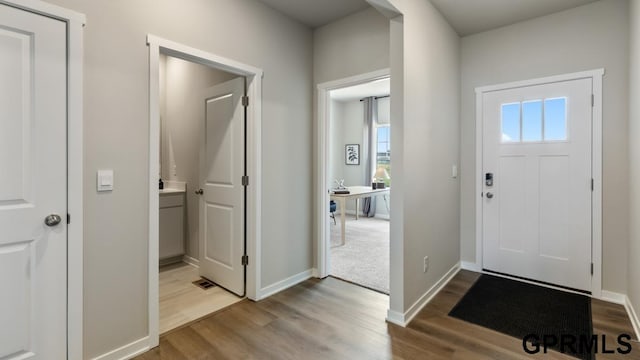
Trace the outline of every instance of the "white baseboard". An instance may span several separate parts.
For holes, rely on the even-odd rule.
[[[481,266],[478,265],[474,262],[461,261],[460,265],[461,269],[476,272],[481,272],[482,270]]]
[[[404,314],[401,313],[390,309],[387,312],[387,316],[386,321],[400,326],[404,327],[406,326]]]
[[[600,300],[622,305],[625,305],[626,299],[626,295],[609,291],[603,290],[602,289]]]
[[[634,330],[635,334],[635,339],[640,339],[640,322],[637,314],[628,296],[624,296],[625,299],[624,304],[626,310],[628,314]]]
[[[406,327],[410,322],[443,288],[461,269],[460,263],[456,263],[451,269],[428,290],[403,314],[396,311],[388,310],[387,317],[387,321],[403,327]]]
[[[199,268],[199,260],[190,256],[186,255],[184,255],[182,261],[195,267]]]
[[[318,269],[317,268],[313,268],[312,270],[311,268],[311,273],[312,277],[316,278],[320,278],[320,274]]]
[[[257,295],[257,300],[261,300],[302,282],[312,277],[313,275],[313,269],[309,269],[302,272],[268,286],[260,289]]]
[[[147,351],[150,349],[149,344],[149,337],[147,336],[131,343],[97,357],[93,358],[93,360],[123,360],[130,359]]]

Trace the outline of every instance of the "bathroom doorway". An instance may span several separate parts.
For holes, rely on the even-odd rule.
[[[240,301],[244,295],[244,269],[239,258],[235,261],[227,254],[244,252],[244,237],[242,232],[244,188],[240,182],[244,172],[244,111],[241,104],[233,104],[244,97],[245,77],[169,55],[161,54],[159,60],[159,111],[160,117],[159,176],[159,286],[160,334]],[[229,220],[235,220],[230,229],[224,229]],[[231,203],[220,199],[235,198]],[[234,157],[240,157],[239,161],[229,161]],[[233,186],[233,178],[237,178],[237,186]],[[238,145],[231,150],[228,144]],[[243,114],[233,114],[234,110]]]

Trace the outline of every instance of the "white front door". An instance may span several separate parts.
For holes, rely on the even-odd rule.
[[[60,21],[0,4],[0,285],[0,359],[64,359],[67,355],[67,227],[66,223],[67,211],[66,117],[67,92],[66,24]],[[44,220],[49,216],[49,226]]]
[[[244,236],[245,188],[242,181],[245,173],[245,114],[242,101],[245,91],[245,79],[240,77],[207,89],[203,99],[205,112],[203,134],[203,147],[201,155],[201,185],[202,193],[200,205],[200,275],[239,295],[244,295],[245,285],[244,281],[245,267],[242,262],[244,251]]]
[[[488,92],[483,94],[483,253],[483,269],[591,292],[591,248],[592,172],[591,168],[592,114],[592,81],[590,78]]]

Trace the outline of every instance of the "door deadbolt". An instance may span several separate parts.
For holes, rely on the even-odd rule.
[[[491,192],[487,192],[486,195],[486,196],[488,199],[492,199],[494,196]]]
[[[199,190],[195,190],[195,194],[202,195],[204,193],[203,190],[204,189],[197,189]]]
[[[493,182],[494,178],[493,173],[486,173],[485,176],[485,185],[489,187],[493,186]]]

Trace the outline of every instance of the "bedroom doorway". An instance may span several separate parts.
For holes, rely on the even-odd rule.
[[[321,195],[318,220],[324,229],[320,238],[320,277],[330,276],[389,295],[389,266],[390,212],[392,167],[391,160],[390,77],[386,70],[319,86],[320,122],[324,133],[322,151],[324,158],[322,173],[323,185],[320,190]]]

